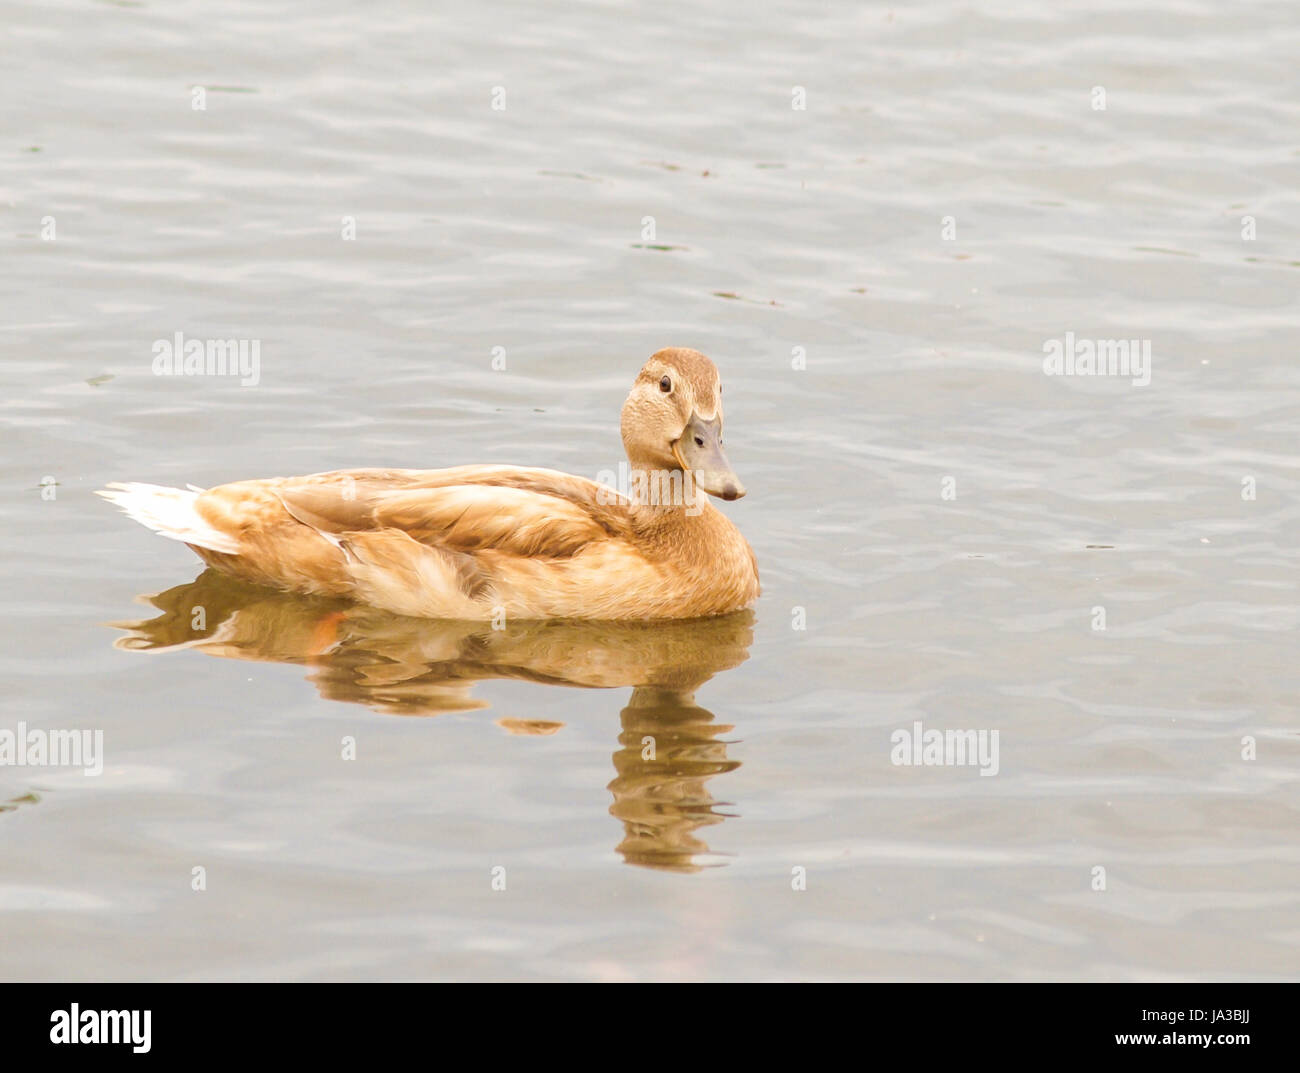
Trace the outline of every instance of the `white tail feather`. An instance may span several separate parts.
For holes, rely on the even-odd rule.
[[[237,554],[240,549],[237,539],[210,526],[195,509],[195,501],[202,490],[190,485],[190,491],[143,483],[128,483],[114,482],[96,493],[118,506],[136,521],[165,537],[224,553]]]

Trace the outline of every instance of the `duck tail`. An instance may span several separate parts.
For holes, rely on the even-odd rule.
[[[119,507],[132,518],[160,535],[191,545],[229,554],[236,554],[241,550],[235,538],[212,527],[200,514],[195,505],[199,495],[205,490],[190,485],[188,490],[134,482],[113,482],[105,489],[95,492]]]

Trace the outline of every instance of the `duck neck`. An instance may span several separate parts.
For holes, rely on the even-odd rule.
[[[699,489],[692,474],[679,468],[667,469],[656,465],[631,461],[629,465],[629,478],[627,494],[632,501],[634,517],[649,529],[672,529],[704,524],[703,519],[713,512],[706,493]]]

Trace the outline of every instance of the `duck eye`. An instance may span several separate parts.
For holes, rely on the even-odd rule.
[[[671,379],[666,375],[661,378],[659,385],[661,391],[666,393],[671,391],[672,385]]]

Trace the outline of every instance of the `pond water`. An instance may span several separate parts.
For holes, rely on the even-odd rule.
[[[1037,5],[712,3],[530,5],[89,3],[8,4],[10,52],[0,72],[0,218],[3,222],[2,730],[102,730],[103,774],[67,767],[0,766],[0,975],[9,979],[1209,979],[1300,975],[1299,473],[1300,27],[1291,2]],[[756,549],[765,591],[751,614],[678,624],[515,623],[498,632],[269,593],[226,581],[91,494],[113,479],[196,485],[348,467],[525,463],[592,477],[622,460],[618,408],[645,357],[670,344],[709,353],[726,381],[728,451],[749,495],[722,506]],[[155,376],[154,342],[185,337],[257,341],[257,377]],[[997,764],[897,764],[930,731],[981,733]],[[1084,376],[1084,353],[1128,341],[1126,370]]]

